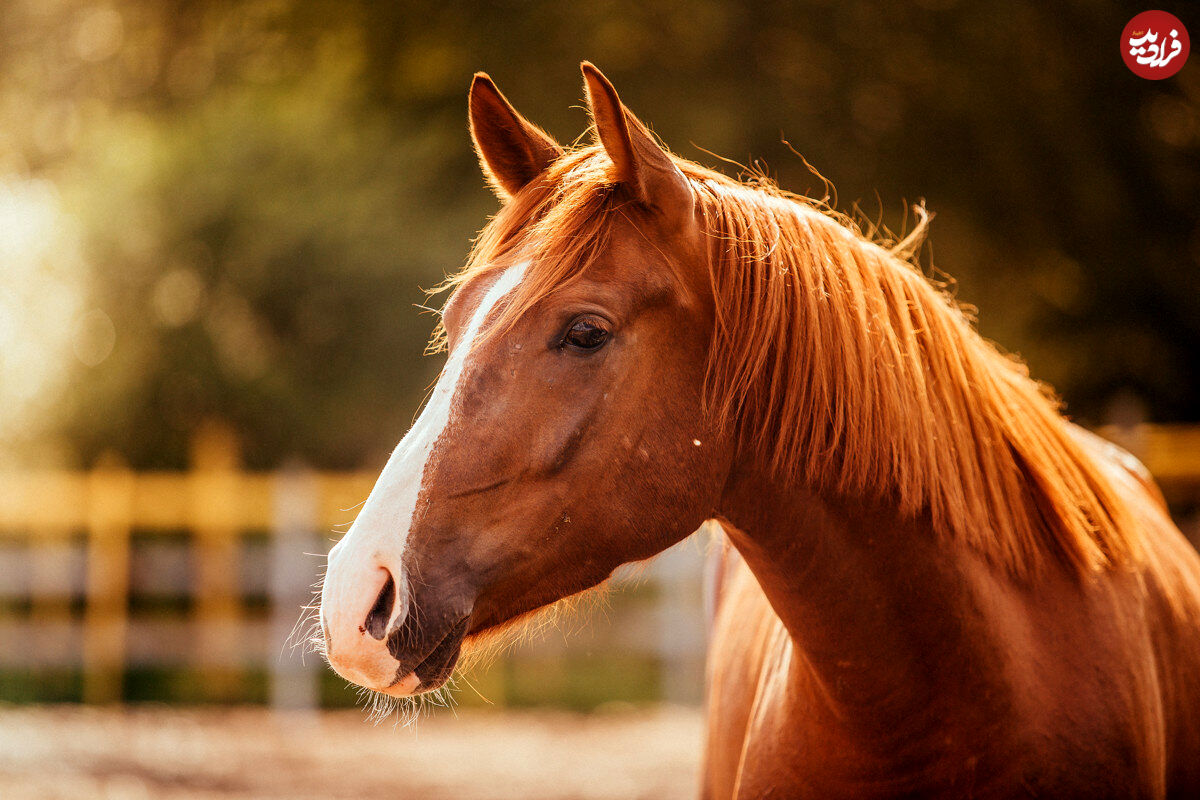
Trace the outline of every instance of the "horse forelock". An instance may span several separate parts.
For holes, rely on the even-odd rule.
[[[1035,573],[1049,556],[1083,573],[1125,562],[1139,553],[1133,511],[1101,464],[1079,444],[1048,388],[1030,378],[1024,364],[981,337],[946,288],[933,285],[909,256],[924,236],[927,220],[921,212],[914,232],[898,242],[878,240],[823,203],[781,190],[759,173],[741,182],[681,158],[672,157],[693,188],[710,254],[707,267],[715,314],[705,385],[705,408],[717,424],[735,426],[746,453],[758,453],[773,473],[839,496],[893,499],[906,514],[928,514],[940,534],[971,544],[991,562],[1019,577]],[[524,279],[485,336],[502,331],[538,302],[577,279],[602,255],[627,202],[609,176],[609,162],[600,146],[572,148],[503,207],[477,238],[467,265],[438,289],[457,288],[518,258],[531,263]],[[445,343],[440,325],[431,346]]]

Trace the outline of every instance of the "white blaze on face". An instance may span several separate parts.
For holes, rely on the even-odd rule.
[[[392,630],[402,623],[407,610],[407,582],[402,567],[402,559],[430,453],[448,423],[453,400],[476,336],[493,307],[519,284],[528,264],[521,263],[505,269],[486,292],[447,361],[424,410],[392,454],[349,532],[331,551],[322,592],[321,617],[329,638],[331,664],[345,677],[362,684],[381,681],[387,669],[396,669],[385,644],[363,633],[361,629],[386,579],[380,569],[386,569],[395,582],[397,595],[387,630]]]

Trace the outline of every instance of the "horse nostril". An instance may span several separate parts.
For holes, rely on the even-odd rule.
[[[387,579],[378,596],[364,623],[365,630],[374,638],[382,641],[386,635],[386,631],[392,612],[395,596],[395,583],[389,571]]]

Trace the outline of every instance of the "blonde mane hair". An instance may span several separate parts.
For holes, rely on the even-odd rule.
[[[708,269],[716,315],[706,375],[705,408],[718,424],[734,424],[746,452],[761,453],[773,474],[837,496],[892,502],[906,515],[928,514],[939,534],[968,543],[992,563],[1019,577],[1037,573],[1049,553],[1081,574],[1124,562],[1137,553],[1131,512],[1100,464],[1081,447],[1048,388],[1031,379],[1024,365],[981,337],[952,297],[930,283],[909,257],[914,235],[895,246],[874,242],[850,221],[817,202],[781,190],[760,176],[742,183],[683,159],[672,157],[692,187],[711,246]],[[610,161],[599,146],[573,148],[508,202],[478,237],[467,266],[440,288],[460,286],[520,254],[531,261],[524,280],[493,330],[500,330],[546,296],[580,276],[603,251],[627,200],[609,176]]]

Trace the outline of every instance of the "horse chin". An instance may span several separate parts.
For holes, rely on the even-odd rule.
[[[405,697],[435,691],[445,685],[451,676],[461,655],[467,628],[468,619],[464,618],[452,627],[428,655],[409,672],[398,675],[394,683],[380,691],[384,694],[394,697]]]
[[[377,690],[380,693],[393,697],[401,698],[411,696],[417,693],[422,681],[415,673],[410,672],[406,675],[397,679],[395,683],[385,688]]]

